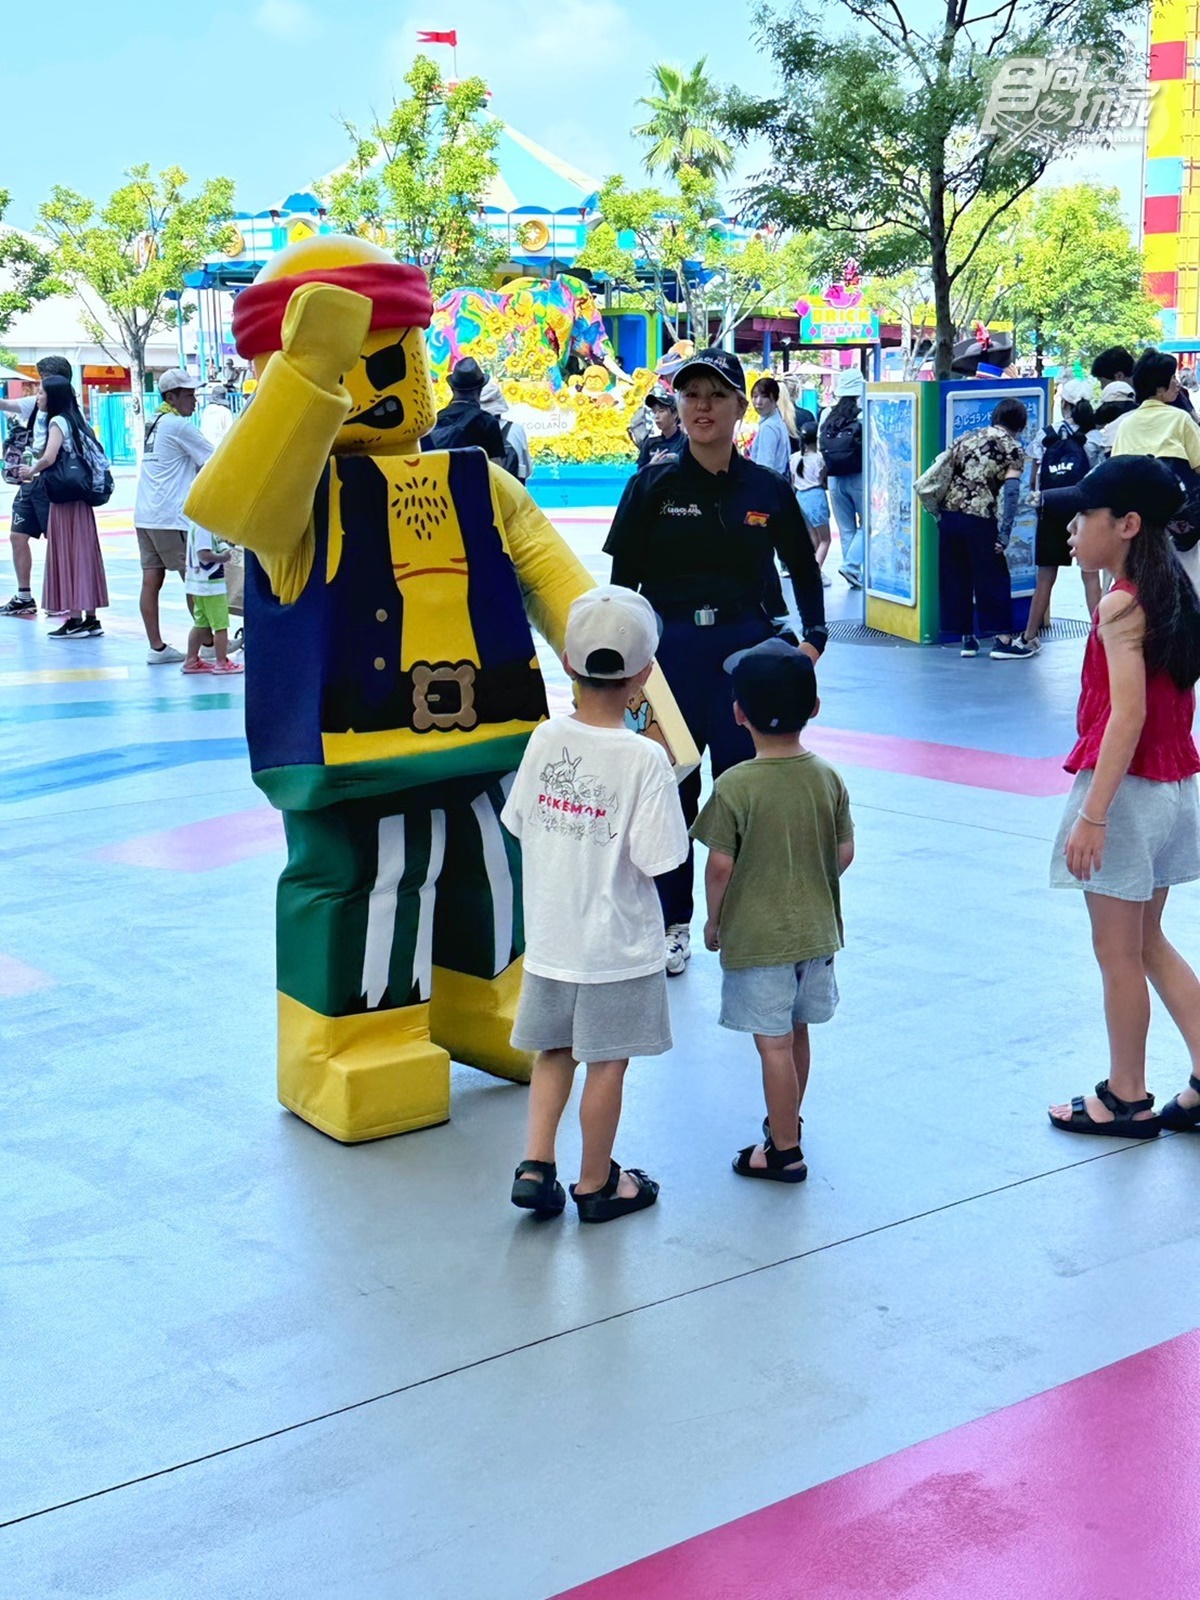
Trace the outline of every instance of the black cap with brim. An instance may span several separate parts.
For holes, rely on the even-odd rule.
[[[761,734],[783,734],[799,732],[809,721],[816,706],[817,692],[815,670],[811,659],[796,647],[776,636],[757,645],[733,654],[724,663],[725,670],[732,676],[734,696],[751,725]]]
[[[745,397],[747,393],[745,374],[740,362],[731,352],[717,348],[710,348],[699,352],[684,362],[672,375],[672,385],[678,393],[690,377],[703,373],[718,380],[725,386]]]
[[[1105,509],[1118,517],[1137,512],[1154,526],[1165,527],[1178,515],[1188,496],[1178,476],[1168,463],[1150,456],[1124,455],[1111,458],[1092,469],[1075,486],[1045,491],[1043,498],[1043,507],[1067,521],[1084,512]]]

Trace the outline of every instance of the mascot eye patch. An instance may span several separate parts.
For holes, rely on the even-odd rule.
[[[407,375],[407,359],[402,340],[377,352],[366,358],[364,365],[369,382],[376,391],[383,391],[404,380]]]

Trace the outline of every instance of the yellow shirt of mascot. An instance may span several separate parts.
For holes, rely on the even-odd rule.
[[[423,327],[372,328],[372,301],[335,281],[344,267],[395,267],[394,257],[370,242],[341,236],[318,236],[284,250],[266,265],[257,282],[319,275],[295,287],[287,300],[277,350],[253,356],[259,381],[254,401],[200,474],[187,501],[187,514],[199,524],[255,551],[278,599],[286,604],[299,598],[312,574],[316,545],[313,505],[321,477],[332,454],[326,582],[335,580],[346,534],[341,524],[338,458],[367,455],[386,477],[393,576],[403,600],[402,671],[424,661],[479,662],[467,601],[467,564],[463,536],[449,486],[449,453],[420,454],[419,441],[434,425],[435,407]],[[531,623],[561,652],[569,603],[593,582],[522,487],[493,463],[488,468],[495,524],[515,567]],[[428,751],[428,736],[401,727],[390,731],[325,733],[322,741],[327,765],[382,760]],[[474,730],[451,728],[438,732],[439,750],[529,731],[526,723],[501,723]]]

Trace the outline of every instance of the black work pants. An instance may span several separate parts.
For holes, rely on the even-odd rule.
[[[940,626],[943,631],[958,634],[1011,634],[1013,627],[1011,577],[1005,556],[997,551],[998,526],[995,519],[948,511],[939,517]]]

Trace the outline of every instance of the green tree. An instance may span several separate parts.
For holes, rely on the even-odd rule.
[[[722,343],[742,321],[766,305],[776,305],[790,292],[799,292],[810,279],[811,241],[764,228],[742,241],[732,239],[718,215],[714,182],[692,168],[682,167],[678,175],[679,189],[673,192],[653,188],[629,189],[619,175],[606,181],[599,198],[600,220],[576,264],[659,313],[674,340],[681,336],[681,311],[687,314],[689,335],[699,343]]]
[[[365,135],[349,122],[344,125],[354,147],[349,163],[321,187],[333,220],[346,231],[386,242],[400,260],[420,265],[428,272],[434,295],[472,283],[486,284],[504,257],[479,219],[487,190],[499,169],[496,154],[501,124],[485,115],[488,91],[483,79],[473,77],[451,86],[444,85],[437,65],[418,55],[404,80],[411,93],[395,103],[387,117],[376,121]]]
[[[651,72],[656,92],[640,98],[636,104],[652,113],[647,121],[631,130],[633,137],[652,141],[643,164],[650,175],[662,171],[676,176],[682,167],[691,167],[708,179],[728,176],[734,165],[733,149],[721,135],[721,93],[706,73],[706,57],[700,58],[688,73],[667,63],[658,63]]]
[[[228,221],[234,202],[233,180],[221,178],[206,181],[195,194],[187,195],[188,176],[178,167],[167,168],[154,178],[147,163],[128,169],[127,180],[102,206],[70,189],[57,185],[40,211],[40,220],[54,244],[53,269],[74,290],[84,309],[85,322],[93,339],[107,350],[107,337],[100,315],[106,312],[118,332],[132,372],[135,413],[140,415],[145,387],[145,350],[150,339],[158,330],[178,326],[184,275],[197,269],[207,257],[226,246],[233,234]],[[114,362],[124,365],[119,351],[108,351]]]
[[[21,233],[3,226],[3,219],[11,198],[8,191],[0,188],[0,338],[8,331],[17,316],[27,311],[38,301],[58,291],[61,287],[53,277],[50,254]],[[0,361],[12,365],[11,353],[0,350]]]
[[[792,228],[832,230],[876,273],[928,266],[936,318],[936,373],[949,375],[955,334],[954,289],[1013,205],[1035,185],[1052,159],[1099,127],[1104,96],[1129,70],[1132,21],[1146,14],[1148,0],[1005,0],[943,0],[933,8],[916,0],[839,0],[817,12],[800,0],[784,13],[760,12],[757,35],[778,69],[779,93],[764,100],[733,91],[724,110],[727,124],[742,140],[765,138],[770,158],[747,198],[760,213]],[[1042,80],[1025,115],[1012,112],[1014,60],[1052,56],[1075,63],[1091,57],[1074,89]]]
[[[1027,348],[1066,364],[1115,344],[1132,346],[1161,336],[1158,305],[1144,288],[1144,255],[1134,244],[1121,212],[1120,190],[1081,182],[1038,194],[1022,211],[1011,238],[1014,266],[1004,301]]]

